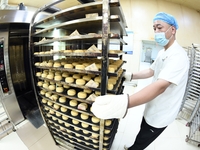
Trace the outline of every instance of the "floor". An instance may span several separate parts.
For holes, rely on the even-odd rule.
[[[39,129],[35,129],[31,123],[26,120],[19,124],[16,128],[16,132],[13,132],[0,140],[0,149],[3,150],[16,150],[14,149],[21,150],[63,150],[55,145],[45,125],[41,126]],[[175,120],[150,146],[144,150],[199,150],[196,143],[194,144],[189,143],[185,142],[186,136],[189,132],[189,127],[185,127],[186,121],[182,120]],[[118,131],[115,137],[111,150],[123,150],[124,145],[130,146],[133,143],[139,129],[141,119],[143,114],[144,104],[135,108],[129,109],[127,116],[123,119],[120,120]],[[151,82],[151,79],[147,79],[143,80],[139,80],[136,88],[130,84],[125,85],[124,93],[132,94]],[[141,70],[149,66],[149,64],[147,63],[141,63]]]

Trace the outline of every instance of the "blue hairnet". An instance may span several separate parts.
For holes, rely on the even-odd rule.
[[[157,20],[160,20],[167,23],[168,24],[174,26],[176,29],[176,31],[179,27],[177,22],[175,18],[171,15],[163,12],[158,12],[160,13],[156,14],[153,20],[153,22]]]

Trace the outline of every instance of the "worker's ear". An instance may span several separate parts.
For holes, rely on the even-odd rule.
[[[175,34],[176,33],[176,29],[173,25],[172,27],[172,34]]]

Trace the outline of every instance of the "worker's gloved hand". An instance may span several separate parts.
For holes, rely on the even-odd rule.
[[[122,118],[126,116],[128,105],[129,95],[125,94],[123,95],[110,95],[98,96],[95,100],[95,101],[92,105],[92,111],[95,116],[102,119]]]
[[[126,72],[124,73],[125,81],[131,81],[132,79],[132,73],[130,72]]]

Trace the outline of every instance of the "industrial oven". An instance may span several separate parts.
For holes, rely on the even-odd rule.
[[[31,111],[38,108],[37,101],[36,101],[31,78],[30,67],[28,46],[29,36],[29,30],[30,22],[34,12],[30,12],[22,10],[0,10],[0,78],[1,82],[0,87],[0,101],[10,121],[15,125],[19,123],[24,120]]]

